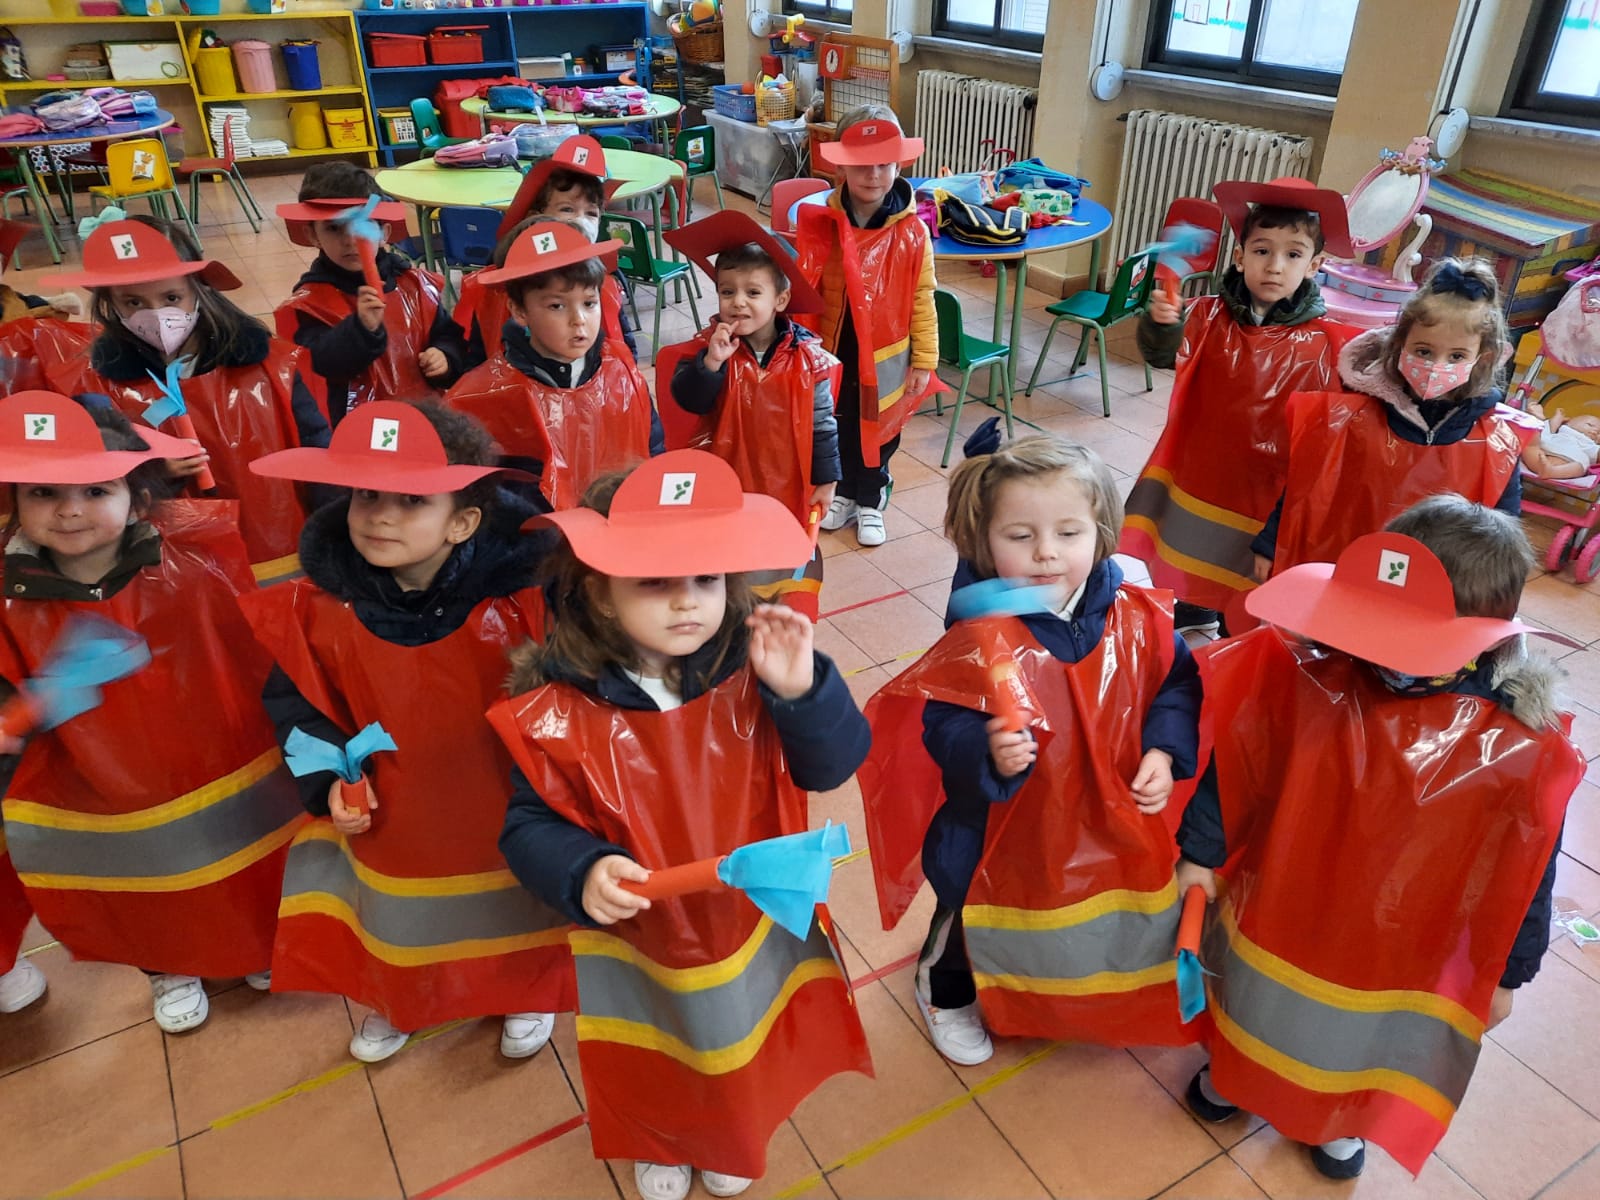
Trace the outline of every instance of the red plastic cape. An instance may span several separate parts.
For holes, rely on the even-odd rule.
[[[1357,537],[1383,529],[1392,518],[1428,496],[1451,491],[1492,508],[1518,468],[1524,433],[1537,437],[1537,430],[1520,431],[1491,412],[1481,417],[1467,437],[1455,443],[1431,446],[1404,441],[1390,431],[1383,402],[1359,393],[1298,393],[1289,399],[1289,464],[1273,574],[1303,562],[1332,562]]]
[[[266,969],[269,962],[286,847],[305,817],[259,696],[272,662],[253,641],[239,601],[256,590],[236,524],[236,502],[175,500],[160,507],[154,519],[163,536],[161,563],[145,569],[113,597],[99,602],[5,600],[0,675],[13,682],[32,674],[71,614],[92,611],[144,636],[153,661],[137,674],[105,686],[102,706],[29,740],[4,803],[6,839],[14,866],[42,923],[79,958],[127,963],[158,972],[229,978]]]
[[[595,1156],[678,1163],[754,1178],[764,1175],[770,1135],[823,1080],[846,1070],[872,1074],[868,1048],[822,907],[810,937],[803,943],[772,923],[741,892],[727,890],[653,902],[652,909],[603,930],[581,929],[571,934],[579,991],[578,1041]],[[654,869],[724,854],[745,843],[806,829],[806,797],[788,774],[777,732],[765,711],[749,667],[677,710],[655,713],[620,710],[565,684],[552,684],[496,705],[489,718],[538,793],[555,811]]]
[[[1180,906],[1173,880],[1174,843],[1163,818],[1140,814],[1127,785],[1139,769],[1144,715],[1171,668],[1173,649],[1171,598],[1125,585],[1110,612],[1104,640],[1078,664],[1051,657],[1016,617],[958,622],[918,663],[875,694],[865,710],[873,727],[873,750],[859,774],[884,926],[898,922],[922,883],[921,850],[928,824],[943,798],[939,770],[922,744],[922,710],[931,699],[989,713],[997,712],[994,665],[1015,663],[1041,752],[1029,778],[1013,799],[991,811],[983,855],[964,908],[965,936],[986,1021],[995,1032],[1112,1044],[1182,1044],[1195,1039],[1179,1022],[1173,952]]]
[[[501,354],[503,343],[503,325],[510,315],[505,288],[483,285],[476,272],[463,276],[458,301],[451,318],[469,335],[473,321],[477,320],[486,356],[491,359]],[[621,321],[621,290],[614,276],[607,275],[601,287],[601,311],[604,336],[625,346]]]
[[[293,409],[293,386],[303,369],[309,378],[308,351],[275,337],[263,362],[251,366],[223,367],[180,381],[197,436],[211,455],[210,466],[217,483],[216,497],[239,500],[240,528],[257,582],[269,584],[299,572],[298,543],[305,516],[294,482],[257,475],[247,467],[252,459],[301,444]],[[84,390],[107,392],[131,419],[142,420],[145,407],[162,396],[160,386],[151,378],[128,382],[110,381],[90,371],[83,383]]]
[[[417,401],[438,398],[440,390],[422,374],[416,359],[427,346],[442,299],[442,280],[432,273],[415,267],[399,274],[394,291],[385,293],[387,342],[384,353],[351,382],[346,411],[373,400]],[[303,312],[327,326],[335,326],[356,311],[355,297],[326,282],[302,283],[275,312],[278,336],[292,342],[298,327],[297,313]]]
[[[819,288],[829,259],[839,258],[845,284],[844,296],[857,337],[862,454],[866,466],[879,466],[879,448],[901,433],[917,409],[922,395],[910,395],[905,386],[911,370],[911,324],[928,238],[926,226],[912,214],[874,230],[856,229],[834,197],[826,204],[800,206],[797,228],[798,266],[805,278]],[[818,317],[808,313],[802,322],[816,328]]]
[[[1291,392],[1322,390],[1336,381],[1337,354],[1352,332],[1324,318],[1294,326],[1240,326],[1218,296],[1198,298],[1189,309],[1167,424],[1127,502],[1127,518],[1118,550],[1147,562],[1154,585],[1171,589],[1182,600],[1222,610],[1235,593],[1253,587],[1253,556],[1249,546],[1282,495],[1288,462],[1288,424],[1284,403]]]
[[[3,833],[0,833],[0,975],[5,974],[15,966],[21,943],[32,917],[32,909],[8,855],[5,851]]]
[[[370,633],[347,605],[302,579],[258,594],[246,608],[257,636],[310,704],[348,732],[379,720],[400,748],[371,756],[365,770],[378,803],[370,831],[346,838],[321,819],[303,829],[289,852],[273,957],[274,985],[282,990],[326,992],[356,999],[408,1032],[459,1017],[571,1009],[574,993],[565,920],[518,884],[497,848],[510,789],[510,758],[481,714],[501,693],[509,650],[544,631],[541,593],[534,589],[479,603],[462,627],[439,641],[418,646],[397,646]]]
[[[1559,834],[1565,807],[1584,770],[1584,759],[1559,729],[1532,730],[1489,701],[1466,695],[1396,696],[1364,664],[1265,627],[1200,652],[1206,695],[1219,735],[1215,755],[1228,846],[1225,897],[1209,920],[1203,952],[1213,1022],[1211,1074],[1217,1091],[1297,1141],[1314,1144],[1349,1135],[1374,1140],[1415,1175],[1444,1134],[1471,1076],[1493,993]]]
[[[58,319],[29,317],[0,324],[0,394],[8,395],[27,390],[59,390],[70,395],[86,389],[72,384],[87,369],[89,348],[96,332],[93,326],[82,323],[69,323]]]
[[[481,421],[506,455],[542,460],[541,490],[556,511],[575,507],[588,485],[606,473],[635,465],[649,457],[651,399],[646,382],[620,342],[606,341],[600,370],[587,382],[575,389],[553,388],[518,371],[503,357],[495,357],[468,372],[449,392],[444,403]]]

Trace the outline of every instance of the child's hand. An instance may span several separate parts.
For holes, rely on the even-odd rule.
[[[926,368],[912,368],[908,374],[904,394],[909,397],[921,396],[926,390],[932,378],[932,372]]]
[[[652,907],[649,900],[620,886],[620,881],[646,882],[650,872],[630,858],[622,855],[607,855],[597,860],[588,871],[582,888],[581,901],[584,912],[599,925],[611,925]]]
[[[1216,883],[1215,870],[1192,862],[1180,857],[1176,869],[1176,886],[1180,900],[1187,896],[1189,889],[1193,886],[1201,887],[1210,903],[1216,901]]]
[[[709,336],[709,341],[705,353],[705,364],[709,370],[718,370],[731,358],[737,347],[737,339],[730,324],[719,321],[713,328]]]
[[[386,309],[386,305],[383,295],[379,290],[363,284],[357,291],[356,310],[359,322],[370,332],[375,332],[383,325]]]
[[[794,701],[809,693],[814,683],[813,626],[809,619],[795,610],[781,605],[764,604],[757,606],[746,622],[752,632],[748,651],[749,661],[759,680],[783,700]]]
[[[167,459],[163,461],[168,478],[185,479],[199,475],[206,469],[209,461],[209,453],[202,448],[198,453],[190,457]]]
[[[1252,574],[1255,581],[1259,584],[1263,584],[1269,580],[1273,571],[1274,560],[1256,553],[1253,557],[1253,569]]]
[[[1515,993],[1513,989],[1498,986],[1493,993],[1486,1029],[1493,1029],[1511,1015],[1513,1008]]]
[[[1152,749],[1144,754],[1130,786],[1139,809],[1143,813],[1152,815],[1160,812],[1165,808],[1174,786],[1171,770],[1171,755],[1164,750]]]
[[[24,750],[26,743],[24,738],[7,734],[0,734],[0,756],[18,755]]]
[[[837,489],[837,482],[830,482],[815,485],[812,489],[807,506],[820,505],[825,515],[832,503]]]
[[[444,354],[436,348],[429,347],[423,350],[418,356],[417,361],[420,371],[426,378],[433,379],[445,375],[449,369],[449,364]]]
[[[347,807],[343,800],[341,790],[341,780],[335,778],[329,789],[329,813],[336,831],[347,836],[369,830],[372,823],[370,812],[361,813]],[[375,810],[379,807],[377,798],[369,782],[367,803],[370,810]]]
[[[988,721],[985,727],[988,737],[990,755],[996,774],[1005,779],[1012,778],[1030,767],[1036,759],[1038,750],[1037,744],[1027,730],[1016,731],[1008,728],[1008,717],[998,716]],[[1031,720],[1032,714],[1025,709],[1021,712],[1025,721]]]
[[[1155,323],[1165,325],[1177,324],[1182,318],[1183,312],[1181,301],[1176,303],[1169,299],[1162,290],[1158,289],[1151,294],[1147,310],[1150,317]]]

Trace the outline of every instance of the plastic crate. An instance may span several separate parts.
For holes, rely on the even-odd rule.
[[[367,33],[368,62],[372,68],[385,68],[427,65],[426,40],[422,35]]]
[[[483,44],[483,34],[489,27],[485,25],[466,26],[440,26],[427,35],[428,52],[433,64],[455,64],[480,63],[484,61]]]
[[[714,111],[731,119],[754,124],[757,120],[756,99],[754,94],[743,92],[741,84],[724,84],[713,86],[713,103]]]
[[[365,115],[363,108],[346,109],[324,109],[323,117],[327,127],[330,147],[363,147],[367,141]]]
[[[408,108],[381,108],[376,113],[383,130],[384,141],[390,145],[408,145],[415,144],[417,140],[413,115]]]

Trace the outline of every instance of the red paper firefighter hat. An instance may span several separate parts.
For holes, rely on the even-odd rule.
[[[183,261],[170,241],[156,229],[140,221],[125,220],[105,223],[95,228],[84,242],[82,252],[83,270],[42,277],[40,282],[50,286],[90,288],[148,283],[196,274],[206,283],[219,290],[232,290],[241,286],[241,281],[226,265],[214,260]]]
[[[791,290],[787,313],[808,313],[824,311],[825,306],[821,296],[800,272],[792,251],[745,213],[733,210],[721,210],[681,228],[669,231],[664,236],[667,243],[680,250],[713,280],[717,278],[712,256],[748,243],[758,244],[786,276]]]
[[[1344,197],[1336,191],[1318,187],[1310,181],[1299,177],[1281,177],[1265,183],[1238,180],[1221,182],[1213,186],[1213,194],[1227,217],[1237,237],[1242,238],[1245,221],[1252,204],[1311,212],[1318,215],[1326,253],[1338,258],[1352,257],[1354,253],[1348,230],[1348,208]]]
[[[607,178],[608,174],[604,149],[593,136],[578,135],[562,140],[552,156],[535,164],[524,177],[497,231],[497,237],[502,237],[532,213],[532,206],[549,177],[559,168],[593,176],[602,183],[602,205],[609,203],[616,191],[624,185],[624,180]]]
[[[197,453],[195,444],[140,425],[135,430],[150,448],[143,451],[108,451],[100,430],[89,411],[69,397],[53,392],[37,390],[20,392],[0,400],[0,480],[15,483],[87,484],[122,478],[137,467],[152,460],[189,457]]]
[[[1244,606],[1251,615],[1358,658],[1406,674],[1433,678],[1457,671],[1484,650],[1516,634],[1543,632],[1515,620],[1457,616],[1452,585],[1443,565],[1419,540],[1381,531],[1356,539],[1340,554],[1337,564],[1309,563],[1293,567],[1249,593]]]
[[[614,266],[621,243],[613,239],[591,243],[581,230],[562,220],[551,220],[532,225],[520,234],[510,248],[503,268],[479,271],[475,277],[487,285],[503,285],[509,281],[547,272],[591,258],[601,258],[608,270]]]
[[[327,448],[297,447],[268,454],[249,463],[252,472],[269,477],[402,494],[432,495],[459,491],[502,468],[448,463],[446,452],[433,425],[416,406],[398,401],[375,401],[352,409],[338,425]],[[521,472],[507,471],[508,475],[527,477]]]
[[[812,554],[811,540],[782,502],[764,495],[742,493],[736,472],[719,457],[701,450],[677,450],[646,460],[617,488],[607,517],[591,509],[577,508],[532,518],[523,529],[553,524],[567,537],[577,558],[603,574],[627,577],[673,577],[795,567]]]
[[[347,210],[364,206],[368,197],[353,198],[323,198],[278,204],[275,214],[285,222],[287,235],[296,245],[315,246],[310,226],[313,221],[334,219]],[[389,240],[403,239],[406,235],[406,209],[404,203],[385,199],[375,206],[371,219],[389,226]]]
[[[880,119],[863,121],[846,129],[837,141],[820,143],[816,149],[826,163],[837,166],[853,166],[906,163],[918,158],[924,151],[924,140],[920,138],[907,138],[893,120]]]

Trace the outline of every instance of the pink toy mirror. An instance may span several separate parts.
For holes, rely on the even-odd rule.
[[[1350,238],[1358,256],[1380,248],[1400,234],[1420,210],[1427,193],[1432,172],[1444,166],[1443,161],[1431,159],[1432,140],[1425,136],[1412,138],[1404,153],[1383,150],[1379,164],[1360,181],[1348,198]]]

